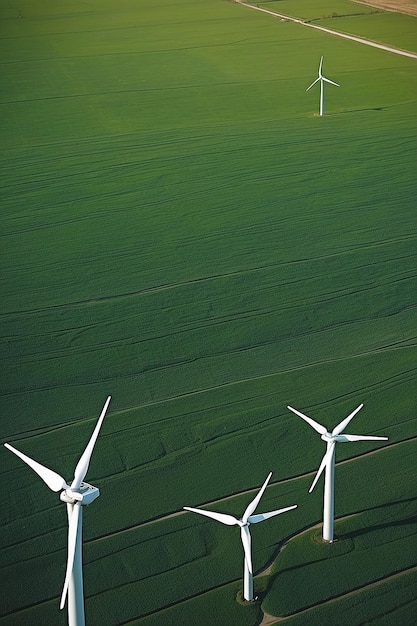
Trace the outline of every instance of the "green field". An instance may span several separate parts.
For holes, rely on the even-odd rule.
[[[271,11],[301,19],[308,23],[326,27],[332,30],[361,37],[401,49],[417,52],[417,21],[415,17],[398,13],[387,12],[372,6],[346,0],[321,0],[312,2],[311,0],[267,0],[259,3],[249,2],[255,5]]]
[[[86,0],[70,4],[46,0],[0,0],[1,257],[1,442],[9,442],[69,479],[108,394],[113,397],[86,479],[100,488],[101,496],[84,514],[84,567],[86,618],[89,625],[194,626],[256,626],[264,610],[293,624],[406,624],[415,616],[416,495],[414,490],[416,349],[416,61],[341,39],[222,0]],[[65,624],[67,617],[58,610],[66,559],[66,512],[59,500],[20,460],[1,448],[0,626]],[[389,436],[389,442],[339,445],[336,470],[336,543],[326,546],[318,543],[322,509],[322,479],[312,494],[307,493],[325,446],[309,427],[285,408],[289,403],[331,428],[363,401],[364,407],[349,427],[349,432]],[[254,579],[260,601],[249,607],[235,601],[241,587],[242,555],[238,530],[181,510],[183,506],[205,506],[238,516],[270,471],[274,474],[259,508],[260,512],[297,504],[299,509],[252,528],[254,567],[259,575],[272,563],[272,571]],[[415,19],[372,11],[359,4],[343,3],[361,11],[356,34],[408,49]],[[325,117],[317,117],[319,90],[304,91],[314,78],[322,54],[325,74],[342,86],[325,89]],[[320,19],[340,10],[340,2],[325,1],[322,13],[305,17]],[[296,17],[303,3],[285,1],[266,4],[292,7]]]

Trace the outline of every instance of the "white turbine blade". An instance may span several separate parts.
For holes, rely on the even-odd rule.
[[[311,493],[312,492],[320,477],[322,473],[325,468],[328,461],[332,453],[334,445],[335,445],[333,441],[332,441],[328,447],[323,457],[320,465],[312,484],[310,488],[309,489],[309,493]]]
[[[290,406],[286,407],[304,420],[308,423],[320,434],[328,434],[326,428],[318,423],[316,421]]]
[[[377,436],[373,436],[357,435],[341,434],[343,435],[338,435],[335,439],[336,441],[341,442],[352,442],[363,441],[384,440],[388,440],[388,437]]]
[[[246,523],[249,517],[255,510],[263,494],[270,479],[272,475],[272,472],[270,472],[261,488],[254,499],[251,502],[246,509],[242,518],[242,523]]]
[[[297,508],[297,505],[291,505],[293,506],[286,507],[281,509],[266,513],[254,515],[249,517],[248,520],[249,523],[252,524],[258,523],[275,516]]]
[[[93,450],[96,441],[111,398],[109,395],[108,397],[95,427],[92,435],[75,469],[73,481],[71,485],[71,491],[78,491],[86,475]]]
[[[68,536],[68,547],[67,564],[65,580],[60,605],[60,609],[63,609],[73,568],[76,546],[76,542],[81,506],[77,501],[73,506],[73,509],[69,523]]]
[[[249,572],[252,574],[253,572],[252,564],[251,549],[251,538],[249,529],[247,525],[243,525],[245,526],[241,526],[241,537],[245,555],[245,557]]]
[[[182,507],[186,510],[197,513],[201,515],[206,516],[227,525],[231,526],[236,525],[239,523],[237,519],[231,515],[214,512],[191,507]]]
[[[316,80],[315,79],[306,90],[307,91],[309,91],[316,83],[320,81],[320,77],[319,76]]]
[[[322,68],[323,60],[323,56],[321,56],[321,58],[319,66],[319,78],[323,77],[322,76]]]
[[[335,86],[340,87],[340,84],[337,83],[331,80],[324,77],[322,77],[322,80]]]
[[[20,458],[38,474],[51,490],[56,492],[60,490],[68,487],[68,486],[62,476],[40,464],[32,459],[9,444],[5,442],[4,446]]]
[[[344,429],[355,415],[362,409],[363,405],[364,404],[360,404],[349,416],[344,419],[334,428],[332,432],[332,436],[339,435]]]

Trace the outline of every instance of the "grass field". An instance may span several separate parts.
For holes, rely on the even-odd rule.
[[[285,15],[299,18],[307,22],[321,26],[340,32],[365,38],[404,50],[417,52],[416,25],[416,20],[414,16],[387,12],[377,7],[345,0],[324,0],[312,2],[308,0],[269,0],[259,3],[250,3]]]
[[[345,616],[338,624],[403,623],[415,614],[415,499],[416,265],[415,258],[416,62],[276,19],[224,0],[91,0],[68,5],[48,1],[0,0],[1,71],[4,85],[0,95],[1,171],[1,441],[8,441],[69,479],[108,393],[113,397],[86,479],[100,487],[101,497],[84,515],[84,568],[87,623],[92,624],[255,626],[262,620],[262,609],[295,624],[334,623],[334,615]],[[58,607],[66,559],[66,515],[61,503],[18,459],[1,449],[1,626],[67,623]],[[336,544],[319,545],[322,482],[307,494],[325,444],[285,406],[290,403],[331,428],[363,401],[365,406],[352,423],[351,432],[389,436],[384,444],[361,443],[338,447],[336,473]],[[254,566],[258,574],[275,561],[271,574],[254,579],[260,602],[248,607],[235,602],[243,574],[239,531],[181,511],[183,506],[204,506],[238,515],[271,470],[274,476],[259,508],[266,511],[297,503],[299,509],[253,528]],[[396,15],[374,14],[365,6],[362,36],[377,37],[374,18],[386,20],[382,42],[408,48],[411,30],[400,30]],[[342,86],[325,90],[325,117],[317,117],[319,91],[304,92],[316,75],[321,54],[327,75]]]

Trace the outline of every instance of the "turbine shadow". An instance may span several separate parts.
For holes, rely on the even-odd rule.
[[[391,507],[393,508],[399,505],[403,505],[407,503],[411,503],[417,501],[417,496],[408,498],[401,499],[387,503],[385,503],[371,507],[367,507],[366,509],[362,509],[354,512],[350,515],[358,515],[367,512],[382,509],[386,509]]]
[[[410,517],[401,519],[394,520],[390,522],[372,525],[355,530],[343,533],[344,532],[337,534],[337,539],[341,541],[349,539],[354,539],[361,536],[371,533],[377,530],[381,530],[393,527],[397,527],[407,525],[415,525],[416,519],[416,515],[411,515]]]
[[[343,115],[344,114],[358,113],[362,112],[371,111],[376,111],[380,112],[385,110],[385,107],[366,107],[364,108],[352,109],[335,112],[326,113],[326,117]]]
[[[359,528],[344,532],[342,531],[337,534],[338,540],[351,539],[368,534],[376,530],[382,530],[388,528],[403,526],[410,524],[415,524],[416,516],[416,512],[412,511],[407,517],[398,518],[394,513],[390,518],[391,519],[375,524],[368,524]],[[391,509],[395,510],[400,505],[410,504],[417,501],[417,497],[414,498],[408,498],[368,508],[362,511],[358,511],[355,515],[360,515],[369,512],[380,510],[387,512]]]
[[[262,600],[267,596],[276,579],[284,572],[295,571],[320,562],[326,562],[329,558],[342,556],[354,549],[354,539],[379,530],[410,525],[415,526],[416,511],[407,511],[407,517],[393,519],[394,514],[387,521],[374,524],[361,525],[357,528],[345,531],[337,528],[344,521],[351,520],[364,514],[379,510],[384,510],[388,512],[390,508],[394,509],[399,506],[417,502],[417,497],[400,499],[396,501],[371,507],[342,516],[335,520],[335,543],[322,542],[323,552],[322,557],[300,563],[268,574],[268,581],[265,589],[262,593]],[[259,576],[271,566],[292,540],[310,531],[314,531],[311,538],[317,543],[321,543],[320,538],[323,524],[320,522],[304,528],[282,541],[274,551],[268,566],[264,567],[255,574]]]

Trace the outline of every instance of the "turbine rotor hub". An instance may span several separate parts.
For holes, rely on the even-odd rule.
[[[321,434],[321,439],[326,442],[330,442],[333,441],[333,436],[328,432],[322,435]]]
[[[72,504],[79,502],[83,506],[91,504],[100,494],[99,489],[87,483],[82,482],[80,486],[80,491],[73,491],[69,488],[61,492],[60,497],[61,501]]]

